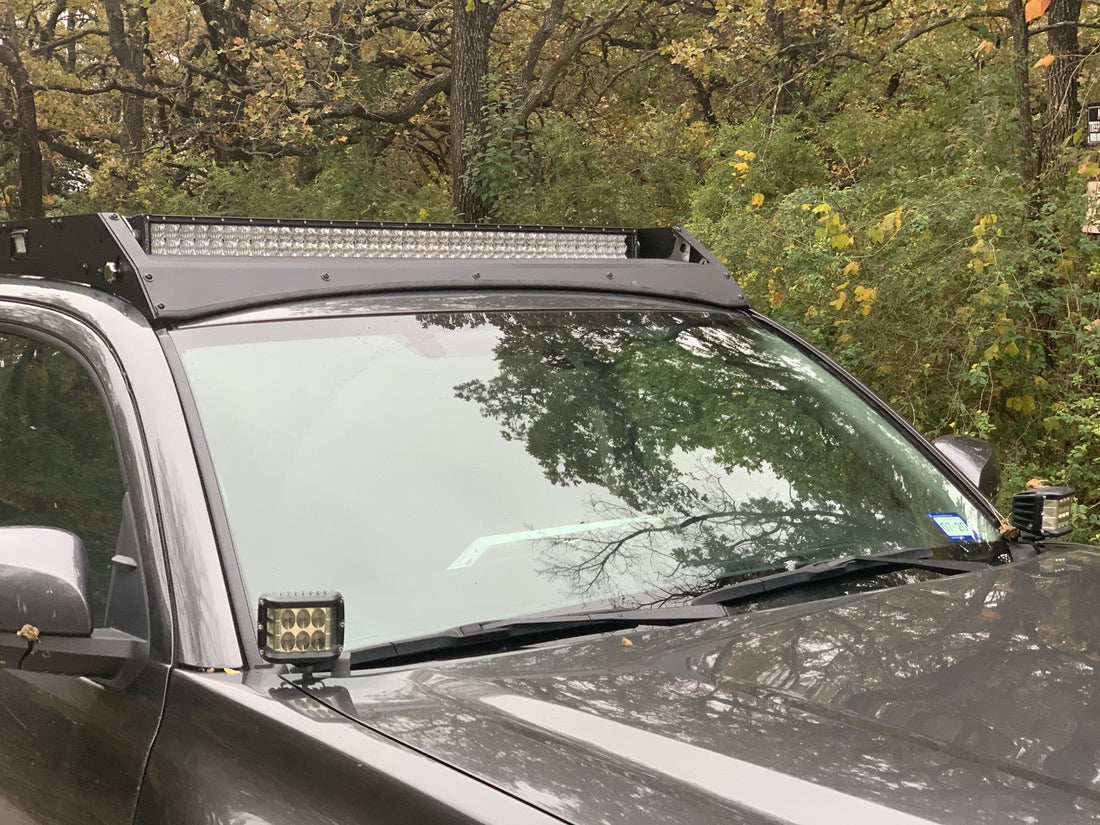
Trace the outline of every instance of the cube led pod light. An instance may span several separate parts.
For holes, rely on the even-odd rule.
[[[269,662],[305,665],[327,661],[338,657],[343,650],[344,634],[344,600],[338,592],[268,593],[259,598],[258,643],[261,656]]]
[[[1015,494],[1012,501],[1011,524],[1027,534],[1042,538],[1051,538],[1067,534],[1071,531],[1070,519],[1074,488],[1060,486],[1036,487]]]

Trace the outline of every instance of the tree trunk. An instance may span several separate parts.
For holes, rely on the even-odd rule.
[[[791,86],[793,82],[792,54],[794,43],[787,31],[786,19],[783,10],[777,8],[774,0],[767,0],[765,7],[765,21],[771,33],[773,46],[779,58],[777,62],[777,85],[771,105],[771,121],[773,125],[779,118],[792,113],[795,99]]]
[[[1081,10],[1081,0],[1052,0],[1046,15],[1049,27],[1048,42],[1053,61],[1047,70],[1045,92],[1045,114],[1040,146],[1040,169],[1044,174],[1053,167],[1064,144],[1076,127],[1079,114],[1078,89],[1078,71],[1081,59],[1078,40],[1078,26]]]
[[[43,158],[39,142],[36,105],[33,87],[21,60],[11,33],[0,30],[0,64],[5,68],[15,93],[16,140],[20,183],[19,200],[16,216],[22,218],[42,217],[44,213],[43,199],[44,195]]]
[[[484,82],[489,70],[490,36],[498,20],[501,8],[497,0],[474,0],[468,5],[467,0],[453,0],[453,35],[452,82],[450,98],[450,134],[449,161],[453,189],[452,204],[459,221],[476,222],[488,216],[488,206],[469,184],[469,158],[484,137],[485,98]]]
[[[108,25],[109,43],[112,55],[127,75],[126,81],[139,86],[144,85],[144,64],[143,53],[147,16],[145,6],[140,2],[126,8],[122,0],[104,0]],[[144,132],[144,100],[139,96],[125,91],[122,95],[122,126],[120,134],[120,147],[127,161],[135,160],[142,153]]]
[[[1019,151],[1022,181],[1025,189],[1030,192],[1035,193],[1038,177],[1038,160],[1036,154],[1034,132],[1031,108],[1031,98],[1029,76],[1029,35],[1025,18],[1024,3],[1020,0],[1010,0],[1007,5],[1007,14],[1009,19],[1013,56],[1013,74],[1019,132]]]
[[[240,87],[247,85],[247,65],[243,62],[232,59],[228,47],[238,38],[247,41],[250,36],[250,23],[252,0],[229,0],[225,5],[219,0],[193,0],[203,18],[210,38],[210,42],[222,71],[231,82]]]

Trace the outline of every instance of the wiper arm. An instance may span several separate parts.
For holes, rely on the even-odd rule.
[[[908,569],[924,569],[949,575],[986,568],[990,565],[986,562],[934,559],[931,549],[919,548],[862,556],[846,556],[805,565],[796,569],[731,584],[705,593],[692,600],[691,605],[726,605],[773,591],[800,586],[812,582],[885,568]]]
[[[600,610],[492,621],[462,625],[439,632],[409,639],[364,647],[350,652],[350,667],[383,666],[472,654],[478,650],[494,650],[514,647],[518,641],[526,644],[648,625],[669,626],[728,616],[728,611],[719,604],[616,610]]]

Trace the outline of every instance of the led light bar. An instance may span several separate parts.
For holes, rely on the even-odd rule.
[[[1042,538],[1052,538],[1069,533],[1072,529],[1070,522],[1072,508],[1074,489],[1069,487],[1038,487],[1018,493],[1013,497],[1011,519],[1012,525],[1029,534]]]
[[[338,657],[343,650],[344,630],[344,603],[341,595],[335,592],[313,593],[265,594],[259,599],[258,642],[261,656],[268,661],[278,663],[306,664],[322,662]]]
[[[557,259],[625,259],[629,257],[629,235],[625,232],[491,228],[460,228],[429,225],[414,226],[320,225],[316,222],[287,223],[233,222],[220,223],[158,220],[148,222],[147,250],[153,255],[398,258]]]

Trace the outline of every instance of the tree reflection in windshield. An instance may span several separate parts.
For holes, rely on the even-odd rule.
[[[550,482],[561,486],[596,485],[609,493],[590,502],[596,522],[611,524],[576,534],[543,538],[542,569],[546,574],[568,580],[578,598],[606,592],[607,581],[629,570],[659,569],[647,598],[674,598],[695,595],[719,583],[834,556],[947,543],[927,514],[943,511],[962,512],[963,500],[916,450],[842,384],[789,346],[752,324],[719,324],[706,315],[661,313],[555,313],[494,313],[421,316],[421,324],[456,329],[492,324],[500,330],[494,353],[498,374],[456,385],[455,395],[478,405],[483,415],[497,421],[503,439],[522,442]]]
[[[825,558],[950,544],[929,514],[956,514],[980,540],[955,543],[951,554],[987,554],[996,529],[898,430],[830,373],[748,315],[704,312],[566,311],[554,308],[517,312],[371,314],[201,326],[173,331],[216,473],[209,483],[220,495],[249,598],[271,591],[339,589],[345,597],[349,648],[413,637],[471,623],[603,606],[631,607],[692,596],[721,583]]]

